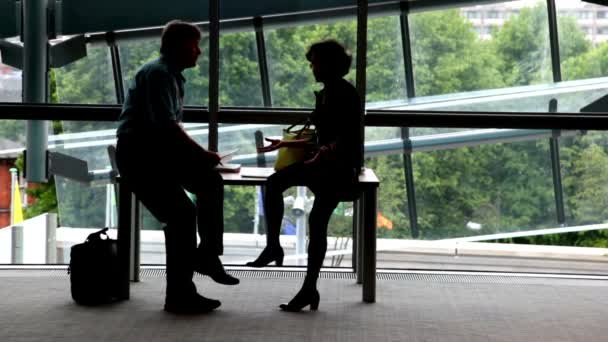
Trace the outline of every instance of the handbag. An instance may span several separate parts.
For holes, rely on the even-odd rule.
[[[105,228],[97,232],[90,234],[85,241],[85,242],[72,246],[70,254],[71,259],[68,269],[68,273],[70,277],[71,293],[72,297],[78,304],[85,305],[96,305],[110,303],[115,301],[119,298],[118,294],[120,285],[118,255],[117,252],[117,241],[108,237],[106,233],[109,228]]]
[[[306,159],[307,147],[279,147],[277,158],[275,162],[274,169],[277,171],[295,163],[304,161]],[[293,129],[299,123],[297,123],[283,130],[283,141],[290,141],[303,139],[307,139],[313,141],[316,133],[315,129],[310,129],[310,121],[307,121],[303,128],[299,129]]]

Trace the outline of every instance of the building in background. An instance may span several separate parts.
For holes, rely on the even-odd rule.
[[[608,7],[588,3],[577,0],[557,0],[556,5],[559,16],[574,16],[579,26],[585,33],[587,38],[595,45],[608,40]],[[501,3],[468,7],[461,9],[461,13],[473,24],[477,33],[484,39],[490,39],[493,28],[502,26],[511,16],[518,15],[522,8],[526,8],[538,3],[543,3],[536,0],[524,0]]]

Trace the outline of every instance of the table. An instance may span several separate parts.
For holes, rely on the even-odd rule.
[[[353,250],[354,269],[357,275],[357,283],[362,284],[362,301],[367,302],[375,302],[376,292],[376,230],[377,208],[377,190],[379,186],[379,181],[372,169],[364,168],[359,177],[359,187],[361,195],[355,202],[357,216],[354,217]],[[129,281],[139,281],[139,228],[137,223],[138,207],[135,197],[121,181],[120,177],[117,177],[118,209],[118,251],[121,279],[120,295],[122,299],[129,299]],[[266,182],[266,178],[260,177],[245,177],[240,173],[246,173],[250,168],[243,167],[239,173],[221,173],[225,185],[240,186],[263,186]]]

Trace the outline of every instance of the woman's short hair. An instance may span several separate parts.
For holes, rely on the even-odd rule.
[[[166,24],[162,32],[160,52],[164,55],[171,55],[179,45],[187,41],[196,40],[201,39],[201,33],[199,29],[196,25],[180,20],[172,20]]]
[[[349,71],[352,61],[352,57],[343,45],[333,39],[328,39],[312,44],[309,48],[306,54],[307,61],[311,61],[313,53],[317,59],[321,60],[322,65],[328,68],[325,70],[335,71],[341,77],[345,76]]]

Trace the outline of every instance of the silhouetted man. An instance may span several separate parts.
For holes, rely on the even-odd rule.
[[[181,73],[184,69],[194,67],[201,52],[199,46],[201,34],[197,26],[177,20],[168,23],[162,33],[160,53],[161,57],[144,65],[137,73],[128,91],[121,115],[118,129],[117,162],[121,176],[129,187],[156,218],[165,224],[167,279],[165,310],[174,313],[198,313],[211,311],[221,305],[220,301],[206,298],[198,294],[192,280],[194,271],[208,275],[216,282],[229,285],[238,284],[239,280],[226,273],[219,258],[223,251],[223,185],[221,176],[213,169],[221,159],[216,153],[206,150],[189,137],[181,126],[185,79]],[[197,249],[196,242],[197,222],[201,242]],[[189,198],[184,190],[196,195],[196,204]]]

